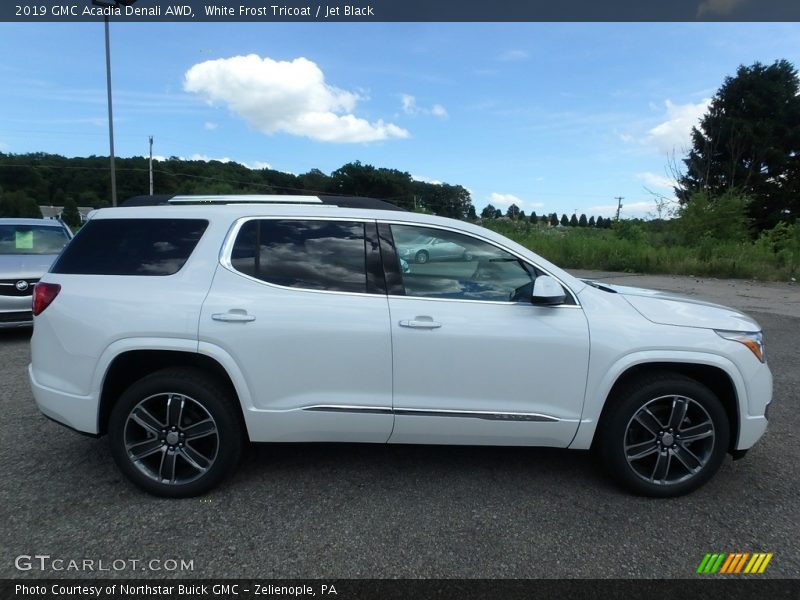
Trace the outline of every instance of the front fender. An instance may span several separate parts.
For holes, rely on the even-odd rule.
[[[743,377],[734,363],[725,357],[712,353],[689,351],[644,351],[628,354],[620,358],[607,369],[596,384],[587,386],[587,393],[581,418],[577,432],[569,448],[576,449],[590,449],[603,408],[614,385],[625,372],[635,366],[651,363],[665,363],[698,364],[716,367],[722,370],[731,378],[736,394],[736,404],[739,420],[742,414],[747,414],[747,390]]]

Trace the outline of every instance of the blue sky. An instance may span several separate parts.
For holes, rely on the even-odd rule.
[[[168,24],[111,23],[116,149],[119,156],[146,155],[148,134],[155,135],[155,155],[224,159],[296,173],[318,168],[327,173],[352,160],[410,172],[415,178],[463,185],[470,190],[478,211],[489,202],[502,209],[515,201],[527,212],[612,215],[616,196],[624,196],[623,216],[643,216],[653,210],[650,189],[670,196],[668,162],[670,151],[685,148],[689,131],[726,75],[733,74],[738,65],[785,58],[800,66],[800,24],[437,24]],[[0,74],[4,83],[0,101],[0,151],[17,153],[39,151],[79,156],[108,154],[103,26],[99,23],[0,24]]]

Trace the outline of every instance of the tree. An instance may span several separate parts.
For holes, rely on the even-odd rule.
[[[496,209],[495,212],[495,216],[494,218],[498,219],[502,217],[502,212],[500,209]]]
[[[596,226],[596,221],[594,216],[592,216],[589,218],[588,225],[589,227],[593,227],[592,228]]]
[[[752,200],[748,210],[758,231],[771,227],[781,220],[794,221],[800,213],[800,82],[796,68],[785,59],[766,66],[757,62],[750,66],[740,66],[734,77],[727,77],[713,98],[707,112],[692,132],[692,148],[683,162],[687,171],[678,180],[676,193],[682,205],[687,204],[694,198],[702,197],[712,202],[735,190]],[[695,196],[699,192],[705,192],[706,196]]]
[[[73,229],[79,226],[81,222],[80,214],[77,206],[74,200],[69,196],[64,203],[61,217],[64,222]]]
[[[526,218],[526,214],[525,216],[524,210],[520,210],[518,217],[521,220],[525,220]]]
[[[568,226],[569,224],[569,218],[566,216],[567,215],[562,213],[562,216],[560,222],[562,226]]]
[[[569,225],[573,227],[577,227],[578,225],[578,220],[575,214],[573,214],[570,219],[569,221]]]
[[[559,221],[556,213],[551,213],[549,219],[549,224],[554,227],[558,225]]]
[[[537,224],[539,219],[535,211],[532,211],[530,215],[529,220],[532,224]]]
[[[587,227],[588,223],[587,218],[585,214],[581,214],[581,215],[578,221],[578,226],[581,227]]]
[[[42,214],[36,201],[32,198],[23,192],[18,191],[16,192],[4,192],[0,198],[0,217],[35,218],[42,218]]]
[[[481,219],[491,219],[495,218],[495,214],[496,210],[494,206],[489,204],[481,211]]]
[[[687,244],[695,244],[705,239],[712,239],[724,241],[736,241],[747,237],[750,223],[747,213],[748,200],[734,190],[728,192],[717,198],[710,197],[708,193],[703,191],[697,192],[679,209],[679,218],[677,225]]]
[[[506,216],[511,219],[517,219],[520,215],[520,211],[519,207],[515,204],[511,204],[507,209]]]

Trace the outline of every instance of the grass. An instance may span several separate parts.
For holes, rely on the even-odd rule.
[[[777,252],[766,243],[748,241],[722,241],[705,239],[692,246],[677,244],[666,235],[640,230],[630,239],[622,239],[615,230],[571,227],[548,227],[527,222],[503,220],[485,220],[483,225],[510,238],[563,268],[569,268],[613,271],[739,278],[775,281],[788,281],[797,275],[800,257],[796,247],[789,251]]]

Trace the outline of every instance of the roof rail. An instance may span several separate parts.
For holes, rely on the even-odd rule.
[[[323,206],[336,206],[344,208],[356,208],[401,211],[406,210],[386,201],[368,197],[352,196],[320,195],[316,196],[306,195],[249,195],[141,195],[132,197],[119,204],[123,207],[170,205],[207,204],[236,204],[240,203],[287,204],[299,204]]]
[[[178,195],[170,198],[167,202],[170,204],[181,204],[186,203],[190,204],[203,203],[228,204],[231,203],[278,203],[282,204],[291,203],[305,204],[309,203],[318,204],[323,202],[318,196],[282,195]]]

